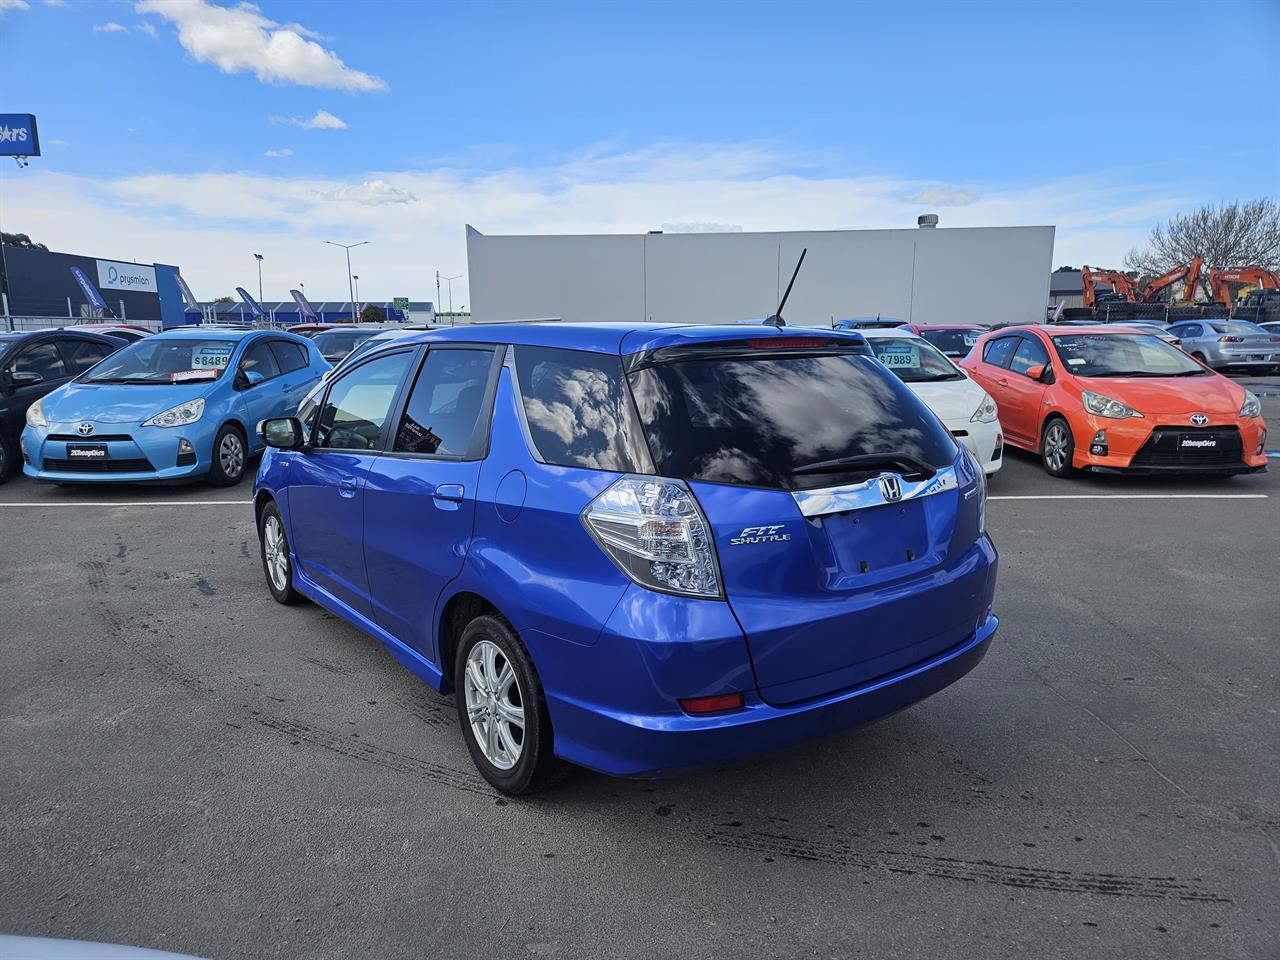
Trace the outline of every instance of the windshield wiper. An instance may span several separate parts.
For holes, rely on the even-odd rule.
[[[849,469],[887,469],[906,474],[921,475],[926,479],[933,477],[938,471],[918,459],[906,453],[892,451],[887,453],[858,455],[804,464],[791,470],[791,475],[802,475],[833,472]]]

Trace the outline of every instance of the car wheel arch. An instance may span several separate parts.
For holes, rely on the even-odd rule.
[[[269,504],[275,504],[279,511],[279,505],[275,498],[269,491],[261,490],[256,495],[254,499],[254,505],[255,525],[260,538],[262,531],[262,520],[264,512]]]
[[[453,662],[459,641],[468,624],[479,616],[491,615],[510,623],[510,619],[504,615],[498,606],[482,595],[469,590],[460,590],[447,599],[438,617],[437,646],[440,667],[446,690],[453,682]]]
[[[1043,453],[1044,436],[1050,423],[1056,419],[1061,419],[1074,440],[1074,431],[1069,417],[1062,411],[1054,407],[1044,412],[1036,445],[1036,453]]]

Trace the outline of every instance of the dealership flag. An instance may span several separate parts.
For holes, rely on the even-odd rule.
[[[261,318],[264,314],[262,309],[249,293],[242,288],[237,287],[236,290],[255,318]]]
[[[91,306],[100,310],[108,310],[107,305],[101,294],[84,272],[78,266],[71,266],[69,270],[81,288]]]
[[[316,312],[303,293],[298,290],[290,290],[291,295],[295,301],[299,308],[301,315],[309,317],[314,321],[317,317]]]
[[[184,278],[178,273],[175,277],[183,298],[189,311],[202,312],[200,304],[194,296]]]

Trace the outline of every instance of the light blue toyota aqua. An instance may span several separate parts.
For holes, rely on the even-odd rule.
[[[263,448],[255,424],[264,419],[291,414],[329,366],[312,342],[285,332],[196,329],[167,331],[127,346],[28,408],[21,446],[25,474],[39,480],[67,483],[171,481],[204,477],[215,486],[231,486],[242,480],[248,458]]]

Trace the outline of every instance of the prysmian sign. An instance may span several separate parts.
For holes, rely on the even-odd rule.
[[[154,266],[96,260],[100,289],[104,289],[154,293],[159,293]]]

